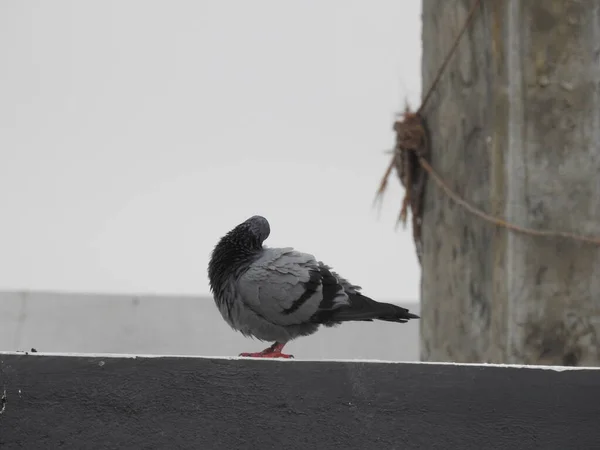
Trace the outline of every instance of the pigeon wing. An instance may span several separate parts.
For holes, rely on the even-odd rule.
[[[335,309],[348,303],[348,297],[338,279],[327,267],[318,263],[312,255],[296,251],[291,248],[278,249],[266,248],[260,258],[251,264],[237,282],[237,289],[244,304],[258,314],[272,323],[283,326],[310,322],[312,317],[320,311]]]

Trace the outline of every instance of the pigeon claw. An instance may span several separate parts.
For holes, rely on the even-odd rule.
[[[290,359],[294,358],[293,355],[287,354],[282,353],[282,350],[285,344],[277,343],[277,342],[268,348],[260,352],[246,353],[242,353],[238,356],[242,357],[265,358],[279,358]]]
[[[263,358],[276,358],[293,359],[294,357],[293,355],[281,353],[282,352],[272,352],[262,351],[264,352],[242,353],[238,356],[242,357]]]

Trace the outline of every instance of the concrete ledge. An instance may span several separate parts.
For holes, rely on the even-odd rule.
[[[372,362],[362,361],[270,361],[183,357],[136,357],[113,355],[68,355],[0,353],[0,385],[6,388],[5,410],[0,416],[0,448],[55,449],[137,448],[158,449],[441,449],[542,448],[546,449],[595,448],[600,440],[600,373],[597,369],[533,368],[502,366]]]

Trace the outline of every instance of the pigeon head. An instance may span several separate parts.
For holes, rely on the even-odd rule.
[[[269,222],[262,216],[255,215],[238,225],[226,234],[219,242],[216,247],[227,248],[243,253],[256,251],[262,249],[263,242],[267,239],[270,234],[270,229]]]
[[[241,239],[255,243],[262,247],[262,243],[270,236],[270,225],[266,218],[258,215],[255,215],[238,225],[232,232],[239,236]]]
[[[212,289],[217,291],[224,286],[225,281],[231,276],[247,268],[250,263],[261,254],[263,241],[267,239],[270,233],[270,227],[268,221],[264,217],[256,215],[239,224],[219,240],[212,253],[209,263],[208,269],[210,282]]]

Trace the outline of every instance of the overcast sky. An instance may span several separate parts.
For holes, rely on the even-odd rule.
[[[169,0],[68,0],[39,1],[3,0],[0,4],[0,288],[108,292],[208,294],[206,267],[210,251],[220,236],[251,215],[262,214],[271,222],[270,246],[291,246],[314,255],[363,288],[365,293],[379,299],[418,300],[420,273],[409,228],[394,230],[402,193],[394,175],[380,215],[372,207],[373,196],[390,158],[382,152],[393,146],[392,122],[407,98],[415,106],[420,96],[420,1],[378,0],[229,1]]]

